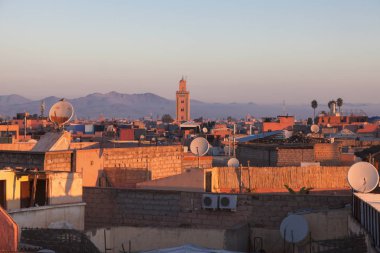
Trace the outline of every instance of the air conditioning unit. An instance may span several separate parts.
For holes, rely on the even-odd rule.
[[[219,198],[219,208],[221,209],[225,209],[233,211],[236,211],[237,205],[237,195],[220,195]]]
[[[202,197],[202,208],[205,209],[212,209],[216,210],[218,207],[218,200],[219,196],[214,194],[203,194]]]

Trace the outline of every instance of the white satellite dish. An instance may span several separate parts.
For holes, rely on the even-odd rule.
[[[197,137],[191,142],[190,146],[190,150],[194,155],[199,156],[197,157],[203,156],[208,152],[209,148],[209,144],[207,140],[205,138],[201,137]]]
[[[207,134],[208,132],[208,130],[205,126],[202,130],[204,134]]]
[[[314,124],[314,125],[311,126],[311,132],[316,133],[318,133],[320,130],[319,126]]]
[[[357,192],[366,193],[373,191],[378,185],[379,183],[379,175],[376,168],[371,164],[367,162],[358,162],[351,166],[348,172],[348,177],[347,175],[349,185]]]
[[[303,216],[299,215],[290,215],[287,217],[281,222],[280,229],[281,236],[288,242],[293,243],[298,243],[304,240],[307,236],[309,232],[309,228],[308,224],[306,220]]]
[[[237,168],[239,167],[239,160],[235,158],[232,158],[228,160],[228,167],[232,167]]]
[[[74,109],[72,105],[68,102],[63,99],[62,100],[54,104],[51,108],[49,112],[49,119],[54,123],[60,127],[69,122],[73,116],[74,114]]]

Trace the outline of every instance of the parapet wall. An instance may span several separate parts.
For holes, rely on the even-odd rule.
[[[202,193],[171,191],[160,191],[129,189],[103,188],[96,188],[84,187],[83,194],[83,199],[86,203],[85,216],[85,230],[112,226],[142,226],[210,228],[230,228],[238,224],[248,223],[253,226],[274,229],[278,228],[283,218],[290,212],[307,208],[317,210],[332,208],[342,208],[347,204],[351,203],[351,196],[294,195],[288,194],[274,195],[276,194],[242,194],[238,195],[237,211],[233,212],[228,210],[202,210]]]
[[[18,228],[17,224],[0,205],[0,251],[16,252],[18,249]]]
[[[250,192],[261,191],[286,191],[285,185],[287,185],[293,189],[299,189],[303,187],[311,187],[317,190],[340,189],[350,189],[347,180],[346,180],[349,167],[342,167],[309,166],[305,167],[245,167],[241,168],[221,167],[213,168],[207,171],[212,172],[212,192],[239,192],[241,186],[241,190]]]
[[[124,148],[91,149],[87,150],[76,150],[76,169],[83,172],[83,186],[97,186],[101,176],[106,181],[108,186],[117,187],[135,187],[137,183],[166,177],[176,175],[182,173],[182,165],[183,153],[181,146],[158,146],[146,147]]]

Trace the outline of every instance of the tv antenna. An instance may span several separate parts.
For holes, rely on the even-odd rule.
[[[367,193],[372,191],[378,186],[379,182],[379,175],[376,168],[371,164],[367,162],[358,162],[351,166],[348,172],[348,177],[347,175],[348,182],[352,189],[356,191],[357,192],[363,193]]]
[[[191,142],[190,146],[190,150],[194,155],[198,157],[198,169],[200,166],[200,157],[206,155],[209,149],[209,144],[207,140],[205,138],[201,137],[197,137]]]
[[[69,122],[72,118],[74,114],[74,109],[71,103],[67,102],[65,99],[61,99],[60,101],[54,104],[51,108],[49,112],[49,118],[58,128],[62,130],[64,125]]]
[[[231,158],[230,160],[229,158],[227,165],[228,163],[228,167],[238,168],[239,166],[239,160],[235,158]]]

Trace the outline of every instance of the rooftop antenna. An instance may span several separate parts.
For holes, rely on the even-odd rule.
[[[298,243],[302,242],[306,238],[309,233],[309,228],[308,224],[306,220],[303,216],[293,214],[288,216],[281,222],[280,229],[281,236],[283,237],[284,241],[284,251],[285,249],[285,242],[288,242],[292,244],[293,248],[293,252],[295,252],[295,244]]]
[[[362,193],[368,193],[372,191],[378,186],[379,182],[379,175],[376,168],[371,164],[367,162],[358,162],[351,166],[348,172],[347,178],[349,184],[354,191]]]
[[[209,144],[207,140],[205,138],[201,137],[197,137],[191,142],[190,147],[190,151],[195,155],[198,157],[198,168],[200,168],[200,157],[206,155],[209,149]]]
[[[282,104],[283,109],[282,107],[283,111],[283,114],[285,117],[286,113],[286,102],[287,101],[283,100],[283,106]]]
[[[49,112],[49,119],[56,125],[59,130],[63,130],[64,125],[68,123],[72,118],[74,114],[74,109],[71,103],[67,102],[65,99],[61,99],[60,101],[54,104],[51,108]]]

